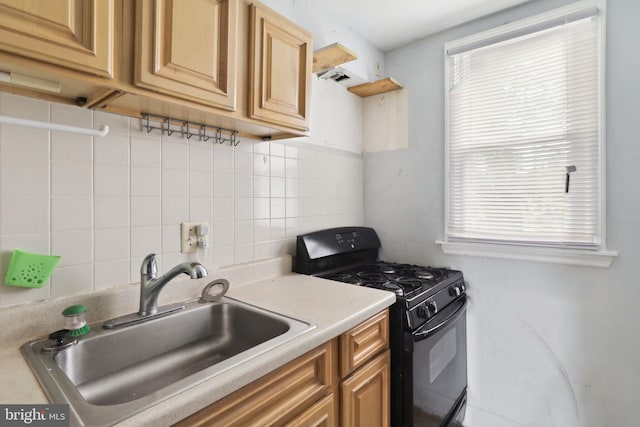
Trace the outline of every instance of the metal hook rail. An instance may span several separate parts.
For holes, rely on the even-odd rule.
[[[181,137],[185,137],[189,140],[194,136],[198,136],[201,141],[206,142],[212,139],[219,144],[227,142],[232,146],[236,146],[241,142],[238,138],[238,131],[209,125],[201,123],[179,120],[170,117],[155,115],[147,113],[142,113],[143,121],[143,126],[149,134],[153,130],[159,130],[166,133],[169,136],[176,132],[180,133]],[[224,138],[223,133],[229,134]]]

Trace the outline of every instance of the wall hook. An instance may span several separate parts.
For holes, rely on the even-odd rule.
[[[172,120],[168,117],[165,117],[166,123],[166,127],[165,129],[168,136],[171,136],[174,132],[170,127],[170,120]]]

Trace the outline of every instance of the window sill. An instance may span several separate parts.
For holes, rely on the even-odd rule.
[[[524,246],[470,242],[455,242],[438,240],[436,243],[441,245],[444,254],[459,255],[480,256],[530,261],[547,262],[552,263],[605,268],[609,267],[614,257],[618,255],[617,251],[604,249],[595,251],[574,249],[566,249],[542,247]]]

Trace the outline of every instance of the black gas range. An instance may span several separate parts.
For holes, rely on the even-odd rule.
[[[374,229],[364,227],[340,227],[298,236],[293,272],[317,276],[350,284],[380,289],[396,293],[396,302],[390,309],[391,387],[391,426],[396,427],[436,427],[457,425],[463,419],[466,405],[466,287],[462,273],[456,270],[381,261],[377,258],[381,243]]]
[[[426,267],[409,264],[393,263],[381,261],[374,262],[349,268],[339,272],[317,275],[320,277],[352,284],[390,291],[395,293],[399,302],[403,304],[408,315],[404,327],[411,330],[415,329],[437,313],[438,309],[446,306],[466,290],[462,273],[459,271],[443,268]]]

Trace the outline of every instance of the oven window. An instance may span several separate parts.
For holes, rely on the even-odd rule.
[[[433,383],[443,371],[451,361],[455,358],[457,345],[456,342],[456,330],[454,327],[444,335],[433,347],[430,352],[429,359],[430,364],[429,371],[430,383]]]
[[[465,391],[467,383],[466,350],[466,311],[460,316],[433,334],[424,339],[415,340],[412,360],[413,366],[413,386],[414,426],[419,427],[439,426],[453,410],[458,399]]]

